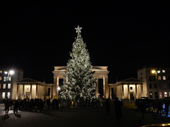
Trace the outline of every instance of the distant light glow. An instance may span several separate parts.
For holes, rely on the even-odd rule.
[[[157,72],[154,70],[150,71],[154,74]]]
[[[61,88],[60,89],[59,85],[57,89],[60,90]]]
[[[9,72],[10,75],[13,75],[14,73],[13,69],[12,71],[11,69]]]

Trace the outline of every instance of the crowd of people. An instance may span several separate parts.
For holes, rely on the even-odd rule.
[[[144,99],[140,99],[135,101],[135,105],[136,105],[138,110],[139,108],[142,113],[143,117],[144,117],[144,113],[146,110],[146,109],[150,112],[151,112],[162,115],[163,112],[165,112],[166,116],[168,116],[170,103],[170,100],[164,100],[158,99],[154,100]]]
[[[18,114],[18,110],[29,111],[37,111],[42,112],[43,109],[50,109],[57,110],[59,106],[58,100],[57,99],[53,99],[51,103],[50,99],[43,100],[41,99],[32,99],[16,100],[4,99],[5,115],[8,115],[9,109],[13,110],[14,114],[16,115]]]
[[[5,111],[5,115],[8,115],[9,109],[13,111],[16,116],[18,114],[18,110],[27,111],[36,111],[43,112],[41,111],[45,109],[50,110],[48,109],[58,110],[59,106],[59,103],[62,103],[61,107],[64,103],[60,102],[60,100],[54,99],[52,101],[49,99],[44,100],[40,99],[33,99],[15,100],[5,99],[4,102]],[[167,116],[169,112],[170,100],[162,100],[158,99],[154,100],[144,99],[140,99],[135,101],[135,104],[140,111],[141,111],[143,119],[146,111],[146,109],[151,112],[153,112],[161,115],[164,112],[162,111],[166,112],[166,116]],[[115,108],[115,116],[117,120],[117,124],[121,125],[119,124],[122,122],[120,122],[122,115],[121,106],[122,108],[123,104],[121,100],[116,97],[114,102]],[[110,113],[110,104],[109,99],[106,99],[105,102],[106,113],[109,117]]]

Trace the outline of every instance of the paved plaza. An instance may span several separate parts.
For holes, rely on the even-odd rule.
[[[111,109],[110,116],[108,116],[107,117],[105,108],[87,108],[58,108],[60,109],[56,111],[50,110],[46,110],[41,113],[39,112],[34,112],[20,111],[18,116],[15,116],[12,111],[11,109],[9,116],[10,117],[4,116],[3,105],[4,104],[0,104],[0,127],[38,127],[36,126],[47,127],[55,126],[60,127],[92,127],[116,127],[116,120],[114,114],[114,106],[112,101],[111,104]],[[123,116],[121,120],[121,125],[118,126],[123,127],[139,127],[145,125],[157,123],[165,123],[170,122],[170,118],[168,117],[161,116],[157,115],[153,115],[152,113],[145,113],[145,117],[143,119],[141,112],[137,110],[136,109],[134,102],[131,102],[125,101],[123,106],[122,107]]]

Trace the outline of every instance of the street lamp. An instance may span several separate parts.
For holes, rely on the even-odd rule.
[[[160,73],[160,70],[151,70],[151,73],[156,75],[156,77],[155,75],[156,79],[157,91],[157,98],[159,99],[158,87],[157,78],[157,74]]]
[[[13,75],[14,73],[13,69],[12,71],[11,69],[9,72],[10,75]]]

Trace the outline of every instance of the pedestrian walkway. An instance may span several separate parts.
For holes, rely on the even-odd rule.
[[[0,116],[5,114],[4,108],[4,104],[0,103]],[[13,113],[13,110],[9,110],[9,114]]]
[[[35,127],[39,126],[44,127],[51,126],[68,127],[66,126],[75,127],[103,127],[107,126],[108,127],[112,126],[116,127],[116,119],[114,114],[114,110],[115,111],[113,102],[111,102],[111,111],[109,117],[106,113],[105,107],[101,108],[58,108],[60,109],[56,111],[50,110],[46,110],[41,113],[39,112],[33,112],[21,111],[19,112],[19,116],[15,116],[13,113],[8,115],[10,116],[6,118],[2,114],[0,117],[0,127],[15,127],[13,126],[20,127],[18,126],[27,127]],[[140,111],[136,110],[133,102],[123,102],[125,106],[122,106],[122,112],[123,116],[121,120],[121,127],[138,127],[151,124],[162,123],[166,123],[170,121],[170,118],[162,116],[162,117],[158,115],[154,115],[151,113],[145,113],[145,114],[144,118],[142,118],[142,114]]]

